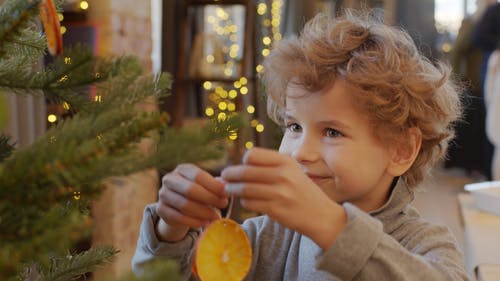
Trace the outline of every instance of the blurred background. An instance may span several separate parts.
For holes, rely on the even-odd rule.
[[[422,53],[433,61],[442,60],[453,66],[453,76],[464,83],[464,102],[466,115],[463,122],[457,125],[457,136],[451,145],[448,158],[435,169],[433,179],[422,184],[415,203],[424,216],[435,222],[446,224],[454,231],[462,248],[466,243],[458,198],[465,184],[492,179],[491,162],[493,147],[485,135],[485,110],[482,86],[485,73],[484,63],[492,49],[484,46],[484,41],[498,41],[498,35],[484,34],[478,26],[486,10],[497,3],[493,0],[266,0],[105,0],[93,1],[67,0],[59,17],[62,27],[64,45],[84,44],[90,46],[98,56],[131,54],[137,56],[146,68],[152,71],[167,71],[173,78],[172,94],[159,104],[160,110],[168,112],[171,118],[171,126],[178,127],[202,123],[209,118],[224,119],[235,112],[243,114],[247,126],[229,138],[232,147],[223,163],[213,164],[214,173],[224,164],[238,162],[243,150],[256,146],[276,148],[282,132],[266,117],[264,90],[259,80],[259,73],[263,71],[262,61],[269,53],[274,43],[291,36],[296,36],[306,21],[319,12],[335,15],[341,14],[343,9],[373,9],[375,14],[389,24],[403,27],[410,33]],[[111,183],[100,202],[95,203],[93,211],[97,226],[92,238],[86,244],[113,244],[121,250],[118,260],[104,271],[117,275],[130,269],[130,260],[134,250],[143,207],[148,203],[156,201],[159,173],[151,172]],[[17,147],[28,145],[37,137],[66,116],[67,108],[47,103],[43,98],[6,95],[10,118],[5,131],[15,139]],[[253,215],[239,209],[238,219]],[[101,97],[90,94],[97,101]]]

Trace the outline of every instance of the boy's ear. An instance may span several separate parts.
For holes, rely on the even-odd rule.
[[[408,129],[406,136],[407,137],[407,141],[398,144],[391,152],[391,161],[388,167],[388,173],[393,176],[400,176],[406,172],[410,168],[414,162],[420,151],[422,140],[422,134],[419,128],[413,127]]]

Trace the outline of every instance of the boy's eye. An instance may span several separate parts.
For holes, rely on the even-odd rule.
[[[343,134],[337,130],[336,130],[332,128],[327,128],[325,133],[327,137],[334,138],[343,136]]]
[[[296,123],[292,123],[286,126],[287,130],[289,130],[291,132],[300,132],[301,130],[301,126]]]

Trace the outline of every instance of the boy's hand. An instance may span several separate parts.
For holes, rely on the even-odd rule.
[[[222,173],[222,178],[226,182],[226,191],[232,195],[239,196],[242,206],[248,209],[268,215],[283,225],[299,232],[309,237],[324,249],[328,248],[334,241],[343,228],[346,222],[346,216],[343,207],[332,200],[304,173],[298,163],[293,159],[276,151],[259,148],[255,148],[246,152],[243,160],[243,164],[226,168]]]
[[[174,171],[165,175],[162,179],[162,186],[159,192],[159,199],[155,210],[161,219],[157,226],[157,233],[160,239],[165,241],[174,242],[182,239],[190,228],[198,228],[206,225],[211,221],[220,218],[217,208],[223,208],[227,206],[228,202],[228,197],[224,190],[224,184],[205,171],[191,164],[183,164],[176,167]]]

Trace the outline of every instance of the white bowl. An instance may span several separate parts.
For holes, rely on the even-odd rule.
[[[464,185],[464,189],[472,193],[475,201],[476,207],[481,210],[500,216],[500,181],[488,181],[484,182],[469,184]]]

